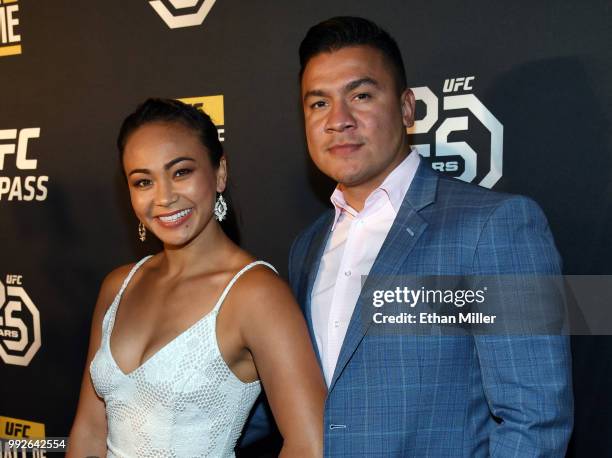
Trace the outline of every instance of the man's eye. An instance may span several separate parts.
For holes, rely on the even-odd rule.
[[[327,105],[325,101],[317,101],[313,103],[310,106],[311,109],[316,109],[321,108]]]
[[[360,93],[355,96],[355,99],[360,100],[366,100],[371,98],[371,95],[367,93]]]
[[[185,168],[183,169],[179,169],[175,171],[174,176],[176,177],[180,177],[188,175],[192,173],[192,169],[189,169]]]

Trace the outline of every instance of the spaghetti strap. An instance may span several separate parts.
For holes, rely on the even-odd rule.
[[[234,284],[243,274],[252,268],[258,265],[263,265],[273,270],[278,276],[278,272],[275,267],[268,263],[264,261],[259,260],[251,263],[242,268],[239,272],[234,275],[234,276],[227,285],[218,300],[213,309],[213,312],[218,312],[227,295]]]
[[[153,256],[152,255],[148,255],[143,258],[134,265],[124,280],[120,289],[116,296],[120,298],[123,294],[124,291],[132,278],[136,272],[141,266],[143,264],[149,259]]]
[[[108,338],[110,339],[110,335],[114,326],[115,318],[117,309],[122,298],[124,292],[132,278],[136,272],[146,261],[150,259],[154,255],[147,255],[135,264],[130,271],[124,280],[120,289],[116,295],[112,303],[107,312],[109,316]]]

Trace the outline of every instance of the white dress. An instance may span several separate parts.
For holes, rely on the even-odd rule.
[[[250,411],[261,390],[259,381],[244,383],[231,372],[220,353],[216,337],[216,320],[221,306],[229,290],[242,274],[256,265],[264,265],[276,271],[271,265],[261,261],[253,262],[245,267],[232,278],[212,310],[198,321],[163,347],[132,372],[123,373],[112,356],[109,343],[116,314],[123,292],[136,271],[150,257],[146,257],[136,264],[124,281],[121,288],[103,319],[101,344],[90,366],[90,371],[95,391],[105,401],[108,426],[107,457],[131,457],[233,457],[235,445]]]

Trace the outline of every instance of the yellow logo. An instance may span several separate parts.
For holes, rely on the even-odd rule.
[[[0,438],[5,439],[45,439],[45,424],[25,420],[8,417],[0,416]]]
[[[193,106],[209,115],[217,128],[219,136],[219,140],[223,142],[225,139],[224,116],[224,99],[223,95],[216,95],[212,96],[189,97],[177,99],[182,102]]]
[[[17,15],[19,11],[19,6],[16,0],[0,0],[0,57],[14,55],[18,55],[22,53],[21,41],[21,37],[17,32],[16,27],[20,24]]]

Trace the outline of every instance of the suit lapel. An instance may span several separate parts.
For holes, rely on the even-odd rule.
[[[314,332],[312,318],[311,301],[312,291],[326,244],[331,232],[330,232],[333,221],[334,213],[330,211],[330,216],[322,223],[320,228],[313,237],[304,260],[304,269],[308,273],[305,284],[299,289],[303,292],[298,297],[299,304],[303,305],[303,311],[308,327],[311,340],[320,366],[321,362],[319,351]]]
[[[405,265],[410,254],[419,239],[426,229],[429,223],[418,213],[422,209],[435,201],[438,180],[438,176],[429,169],[429,164],[422,160],[393,224],[389,231],[364,284],[351,318],[329,389],[331,391],[340,375],[366,333],[371,323],[369,317],[362,317],[361,313],[371,299],[374,290],[386,289],[387,285],[380,283],[381,279],[397,275],[402,265]]]

